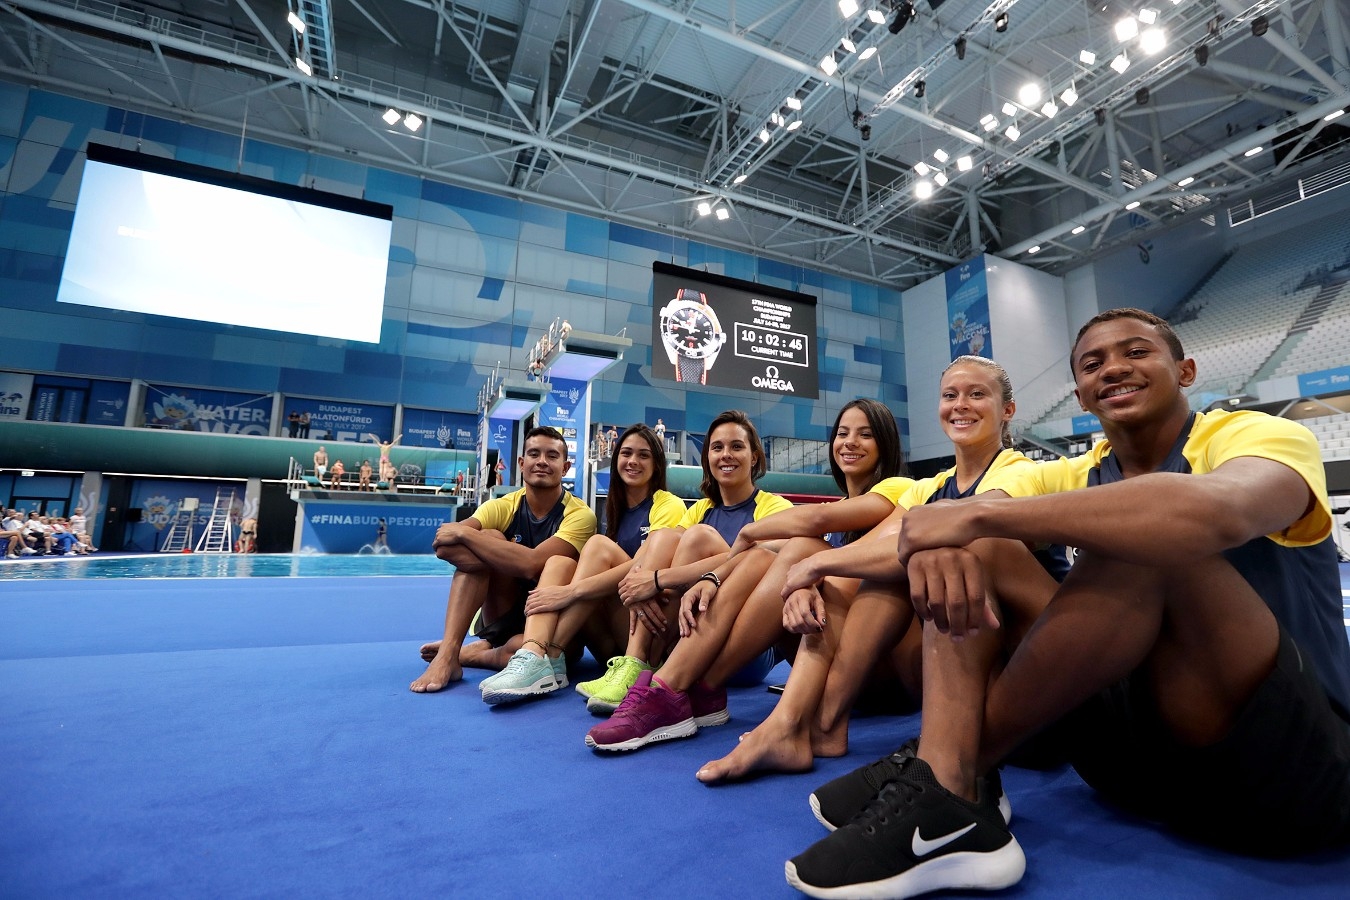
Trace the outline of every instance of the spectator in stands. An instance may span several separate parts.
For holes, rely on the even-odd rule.
[[[29,543],[39,554],[51,552],[54,542],[51,528],[44,517],[39,516],[36,511],[31,511],[24,527],[26,537]]]
[[[596,529],[596,519],[585,503],[564,490],[561,481],[569,465],[567,442],[557,430],[538,426],[527,433],[519,462],[524,488],[482,504],[470,518],[460,523],[448,523],[439,527],[433,546],[438,557],[454,565],[442,640],[421,648],[432,657],[425,672],[410,684],[411,691],[425,693],[439,691],[462,678],[462,665],[500,669],[523,642],[525,600],[550,557],[561,554],[575,560]],[[479,618],[478,640],[466,647],[461,646],[476,614]]]
[[[690,699],[651,685],[652,671],[679,630],[670,630],[665,604],[680,597],[696,582],[720,577],[713,571],[724,562],[742,527],[792,506],[785,498],[759,489],[756,483],[767,471],[767,461],[756,429],[744,412],[728,409],[713,420],[706,436],[701,457],[703,498],[691,507],[677,528],[663,530],[650,537],[650,548],[642,563],[635,564],[619,585],[619,598],[629,612],[629,641],[624,654],[640,663],[624,667],[637,675],[631,686],[611,671],[604,678],[580,686],[589,695],[588,710],[601,711],[616,707],[610,721],[590,730],[586,739],[587,745],[606,750],[631,749],[653,741],[688,735],[697,727],[693,717],[679,728],[656,727],[649,719],[651,705],[661,706],[663,720],[682,714],[690,706]],[[705,724],[720,724],[711,718],[727,721],[724,708],[708,712]],[[681,609],[681,623],[692,613]]]
[[[1013,447],[1009,424],[1016,410],[1010,378],[1000,364],[971,354],[951,362],[940,379],[939,420],[955,451],[956,465],[938,475],[915,482],[897,500],[891,515],[865,539],[849,546],[813,555],[791,569],[779,583],[783,626],[803,637],[785,693],[767,720],[747,735],[726,757],[706,764],[697,774],[701,781],[716,782],[764,770],[809,771],[816,756],[835,757],[847,752],[848,716],[862,688],[870,682],[875,693],[889,692],[891,707],[913,708],[921,694],[921,634],[907,597],[897,585],[904,577],[892,551],[896,533],[908,509],[942,500],[959,500],[993,489],[1035,464]],[[1064,576],[1068,566],[1064,548],[1043,551],[1052,576],[1042,572],[1017,572],[1017,578],[1045,586]]]
[[[361,464],[359,471],[359,477],[358,490],[363,491],[369,490],[374,492],[375,488],[371,485],[371,478],[373,470],[369,459],[364,459]]]
[[[24,518],[15,510],[7,510],[4,520],[0,524],[0,539],[5,541],[7,558],[19,558],[20,556],[31,555],[35,552],[27,543],[25,535],[26,531]]]
[[[70,530],[77,535],[83,535],[88,533],[88,526],[87,517],[84,515],[82,507],[77,507],[69,520]]]
[[[58,517],[50,517],[47,522],[52,540],[52,552],[59,555],[76,552],[78,540],[70,530],[66,521]]]
[[[299,421],[299,437],[302,439],[308,439],[310,436],[310,429],[311,419],[309,411],[305,411],[300,414]]]
[[[325,447],[320,445],[313,456],[313,460],[316,478],[322,483],[324,479],[329,463],[329,457]]]
[[[647,538],[651,533],[678,525],[685,514],[685,503],[666,490],[667,465],[665,455],[652,429],[637,423],[624,431],[610,460],[611,485],[606,503],[605,534],[590,538],[577,561],[562,555],[547,560],[537,586],[527,597],[523,646],[517,650],[501,673],[485,679],[480,685],[484,701],[492,704],[513,702],[527,697],[546,694],[567,686],[565,651],[583,631],[596,659],[613,658],[628,638],[628,615],[617,601],[617,586],[636,560],[643,560]],[[611,669],[627,660],[622,656],[609,660]],[[574,660],[579,653],[579,646],[570,649]]]
[[[760,677],[775,663],[795,652],[796,636],[784,632],[781,587],[793,564],[815,553],[845,545],[881,523],[895,510],[898,500],[915,482],[902,475],[904,469],[900,435],[893,414],[882,402],[860,398],[844,405],[830,431],[831,471],[845,499],[836,502],[803,504],[745,525],[732,542],[729,559],[713,570],[713,577],[696,582],[681,598],[679,628],[681,639],[651,681],[657,691],[688,697],[688,708],[714,697],[714,712],[726,710],[726,688],[748,666],[762,660],[757,671]]]
[[[1025,857],[1000,812],[990,772],[1027,737],[1053,725],[1080,775],[1110,800],[1198,840],[1261,855],[1304,852],[1350,841],[1350,666],[1324,473],[1315,439],[1297,423],[1253,411],[1192,413],[1183,389],[1195,384],[1196,368],[1167,322],[1143,310],[1115,309],[1094,317],[1079,332],[1069,355],[1079,403],[1101,421],[1106,438],[1080,457],[1040,464],[1002,487],[1009,496],[912,510],[902,523],[898,551],[923,628],[924,698],[922,737],[896,760],[879,795],[862,769],[816,793],[871,797],[827,819],[840,828],[786,865],[789,882],[817,896],[899,894],[898,886],[1002,888],[1021,879]],[[1011,601],[990,585],[1006,550],[1025,542],[1065,542],[1080,549],[1072,574],[1035,607]]]
[[[339,459],[334,462],[329,474],[329,487],[333,490],[343,489],[342,479],[345,473],[345,468],[343,460]]]
[[[288,415],[287,419],[288,427],[288,436],[293,439],[299,437],[300,417],[296,411],[292,410]]]

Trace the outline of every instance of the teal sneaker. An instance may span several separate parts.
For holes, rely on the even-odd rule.
[[[541,696],[563,688],[567,683],[565,672],[559,677],[555,661],[539,656],[524,648],[514,653],[503,670],[479,683],[483,701],[491,705],[515,702],[534,696]]]
[[[642,672],[654,671],[653,667],[631,656],[613,657],[607,664],[607,672],[599,679],[577,685],[578,692],[588,697],[587,708],[591,713],[599,715],[608,715],[617,708]]]

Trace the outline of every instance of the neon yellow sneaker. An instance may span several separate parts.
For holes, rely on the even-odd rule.
[[[622,701],[628,690],[637,680],[640,673],[644,671],[654,671],[653,667],[632,656],[618,656],[610,659],[607,664],[607,670],[601,678],[576,684],[576,691],[588,698],[587,709],[595,714],[607,714],[613,712]]]

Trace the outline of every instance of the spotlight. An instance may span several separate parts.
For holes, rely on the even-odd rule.
[[[859,129],[860,136],[862,141],[866,142],[870,140],[872,129],[871,125],[868,123],[864,123]]]
[[[706,201],[697,203],[696,210],[699,216],[706,216],[712,213],[712,207],[710,203]]]
[[[312,76],[312,68],[306,61],[298,57],[296,57],[295,62],[297,69],[307,76]]]
[[[1268,18],[1264,14],[1258,16],[1252,20],[1251,27],[1251,34],[1255,37],[1260,37],[1266,34],[1268,30],[1269,24]]]
[[[912,0],[903,0],[898,7],[895,15],[888,26],[888,31],[892,34],[898,34],[916,15],[916,11],[914,6]]]
[[[392,126],[399,122],[403,115],[398,110],[390,108],[383,114],[382,118],[388,125]]]
[[[943,148],[937,148],[933,153],[933,157],[941,163],[946,163],[950,158],[948,153]]]
[[[1007,12],[1002,12],[994,19],[995,28],[996,32],[1001,33],[1006,32],[1009,22],[1009,16]]]
[[[917,98],[923,98],[926,93],[926,80],[920,79],[915,84],[914,96]]]
[[[1204,44],[1199,44],[1194,49],[1194,53],[1197,64],[1201,67],[1206,67],[1209,57],[1209,50],[1208,46]]]
[[[927,199],[932,196],[933,190],[933,183],[926,181],[919,181],[915,186],[915,190],[916,196],[920,199]]]
[[[1148,104],[1150,97],[1150,91],[1147,86],[1143,86],[1136,90],[1134,97],[1137,105],[1143,106]]]
[[[297,33],[304,34],[306,27],[305,22],[293,11],[287,15],[287,21]]]
[[[1080,62],[1087,66],[1091,66],[1095,64],[1096,56],[1094,52],[1085,48],[1084,50],[1080,51],[1079,58]]]
[[[1129,60],[1127,54],[1122,52],[1114,58],[1109,66],[1119,74],[1123,74],[1129,66]]]
[[[1070,107],[1076,103],[1079,97],[1075,88],[1072,84],[1060,94],[1060,97],[1066,107]]]
[[[415,132],[419,130],[423,123],[423,119],[414,113],[409,112],[404,118],[403,122],[409,131]]]
[[[1098,108],[1094,110],[1094,118],[1097,126],[1104,126],[1106,122],[1106,111],[1102,108]]]
[[[973,166],[973,161],[969,154],[958,158],[956,163],[958,170],[962,172],[969,171]]]
[[[967,40],[964,35],[958,37],[954,43],[954,48],[956,56],[958,60],[964,60],[967,46]]]
[[[1005,131],[1005,134],[1008,139],[1015,142],[1020,138],[1021,131],[1014,124],[1010,124]]]
[[[730,215],[729,210],[725,207],[719,206],[715,211],[715,215],[718,220],[723,221],[727,220]]]
[[[848,18],[853,16],[858,11],[859,6],[856,0],[839,0],[838,6],[843,17]]]

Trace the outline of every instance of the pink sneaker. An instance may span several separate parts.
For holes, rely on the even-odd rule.
[[[696,726],[702,728],[726,724],[729,720],[727,693],[725,688],[712,688],[700,680],[691,687],[687,694]]]
[[[637,749],[650,743],[692,736],[697,730],[688,696],[652,684],[652,671],[644,671],[608,720],[591,728],[585,738],[586,745],[599,750],[622,751]]]

